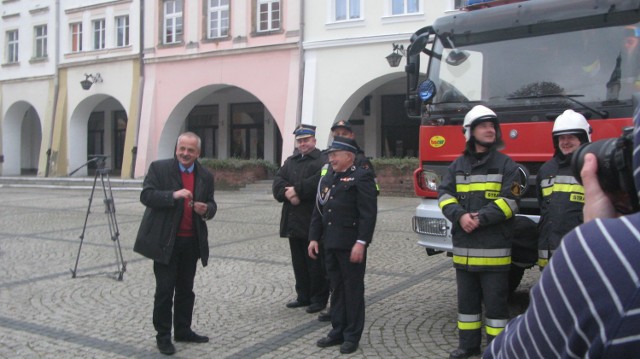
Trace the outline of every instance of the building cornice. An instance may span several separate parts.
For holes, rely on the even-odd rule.
[[[49,81],[53,79],[54,75],[53,74],[49,74],[49,75],[26,77],[14,78],[0,81],[0,84],[5,85],[13,84],[18,83],[23,84],[26,82],[32,82]]]
[[[82,12],[89,10],[97,9],[124,4],[133,2],[133,0],[115,0],[103,3],[84,6],[73,8],[67,9],[65,10],[65,14],[72,14]]]
[[[122,56],[110,58],[94,59],[90,59],[78,61],[63,63],[59,64],[58,68],[65,69],[73,68],[77,67],[90,66],[94,67],[103,64],[119,62],[127,62],[139,60],[139,55],[135,54],[136,55]]]
[[[408,43],[412,33],[398,33],[394,34],[390,34],[375,36],[367,36],[348,38],[308,41],[303,41],[303,46],[304,50],[318,49],[327,48],[360,46],[361,45],[375,44],[395,42],[406,42]]]
[[[19,12],[17,13],[3,14],[2,17],[3,20],[7,20],[13,18],[18,18],[20,17],[20,13]]]
[[[45,13],[48,13],[49,11],[49,6],[43,6],[45,7],[41,7],[28,10],[30,14],[33,15]]]
[[[280,44],[272,45],[258,46],[238,49],[218,50],[207,52],[202,52],[191,54],[185,54],[161,56],[143,59],[145,64],[151,64],[198,59],[210,58],[237,55],[244,55],[258,53],[265,53],[278,51],[293,50],[298,49],[298,42],[294,43]],[[143,51],[147,54],[154,53],[154,49],[146,49]]]

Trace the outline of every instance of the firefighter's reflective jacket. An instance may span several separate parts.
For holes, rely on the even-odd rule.
[[[452,224],[453,261],[456,268],[462,268],[473,271],[496,271],[509,270],[511,262],[511,240],[514,216],[518,213],[518,203],[521,188],[517,164],[507,156],[494,150],[481,155],[466,152],[451,164],[438,189],[438,197],[439,205],[444,215]],[[466,213],[478,213],[480,226],[470,233],[465,232],[458,221]]]
[[[538,263],[540,267],[546,266],[551,255],[559,245],[563,236],[571,230],[583,223],[584,187],[580,185],[572,173],[570,163],[570,157],[562,159],[555,156],[541,167],[537,175],[537,195],[540,208],[539,235],[538,245],[539,253],[539,259]]]

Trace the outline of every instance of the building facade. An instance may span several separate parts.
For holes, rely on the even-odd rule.
[[[203,137],[203,153],[206,157],[223,158],[261,158],[275,162],[280,162],[283,143],[287,148],[293,144],[291,136],[282,136],[295,128],[300,94],[300,2],[277,0],[230,1],[222,0],[188,1],[178,0],[145,0],[144,89],[135,176],[143,176],[151,160],[172,157],[176,139],[179,133],[189,129]]]
[[[55,85],[56,63],[57,55],[52,34],[55,30],[56,12],[54,1],[45,1],[35,4],[25,1],[2,1],[1,18],[0,27],[2,31],[2,47],[0,51],[0,97],[1,143],[0,164],[4,175],[18,175],[23,173],[43,175],[45,162],[40,160],[48,147],[43,143],[50,140],[51,124],[54,109],[52,98]]]
[[[403,105],[406,87],[404,63],[394,68],[390,67],[385,57],[392,52],[394,44],[407,48],[410,36],[417,30],[430,24],[447,10],[455,9],[456,1],[396,0],[370,1],[358,0],[329,0],[325,1],[306,1],[304,46],[305,64],[302,122],[317,124],[319,144],[326,145],[330,141],[329,134],[332,123],[337,120],[348,119],[353,123],[357,141],[369,157],[404,157],[417,155],[419,123],[407,119]]]
[[[396,45],[406,48],[410,35],[448,10],[454,9],[460,1],[388,0],[369,2],[362,0],[77,0],[53,1],[1,0],[0,141],[0,171],[1,175],[80,176],[90,175],[105,157],[105,166],[124,178],[144,176],[151,160],[172,157],[178,133],[188,130],[198,133],[203,139],[203,156],[215,158],[260,158],[280,164],[294,150],[293,131],[300,122],[316,125],[319,148],[328,146],[330,124],[339,119],[351,119],[359,143],[370,157],[416,156],[418,124],[406,119],[403,107],[405,86],[403,66],[391,68],[385,58]]]

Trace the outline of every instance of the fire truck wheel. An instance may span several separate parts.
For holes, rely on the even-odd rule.
[[[509,284],[509,293],[511,293],[515,292],[515,291],[519,285],[523,277],[525,270],[525,268],[512,264],[509,272],[509,276],[508,280]]]

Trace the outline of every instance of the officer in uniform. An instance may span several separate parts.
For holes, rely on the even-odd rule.
[[[283,203],[280,227],[280,236],[289,238],[290,247],[295,279],[296,299],[286,304],[288,308],[306,307],[307,313],[315,313],[323,310],[326,306],[329,294],[329,286],[320,262],[310,258],[307,251],[308,243],[309,226],[315,202],[315,197],[321,170],[326,161],[326,157],[316,147],[315,126],[303,124],[294,131],[297,149],[296,153],[288,158],[275,176],[272,188],[274,198],[279,202]]]
[[[351,139],[355,140],[355,135],[353,132],[352,126],[349,120],[338,120],[332,125],[331,130],[331,134],[333,138],[338,137],[342,137]],[[374,178],[376,177],[374,168],[370,161],[367,157],[362,149],[358,147],[355,159],[353,164],[357,167],[362,167],[366,169],[369,169],[373,172]]]
[[[364,278],[366,266],[366,250],[372,239],[377,216],[377,197],[375,183],[372,171],[353,165],[358,148],[357,143],[352,139],[336,136],[328,150],[331,169],[320,181],[310,227],[308,253],[310,257],[317,258],[320,253],[319,241],[323,243],[324,259],[332,290],[331,301],[331,317],[332,329],[325,338],[318,340],[317,345],[322,348],[341,344],[340,353],[347,354],[356,351],[364,328],[365,314],[364,291]]]
[[[540,235],[538,241],[538,264],[541,270],[548,264],[552,254],[559,245],[563,236],[571,230],[583,223],[584,188],[574,177],[570,166],[572,155],[582,144],[591,142],[591,128],[583,115],[572,110],[567,110],[555,120],[552,132],[553,143],[555,150],[553,158],[545,163],[540,169],[537,176],[537,194],[541,215],[539,223]]]
[[[337,120],[331,127],[331,138],[342,137],[351,139],[355,141],[355,135],[352,128],[351,122],[348,120]],[[374,168],[369,159],[361,148],[358,146],[354,162],[354,165],[372,171],[376,185],[376,193],[379,194],[380,190]],[[322,322],[326,322],[331,320],[331,316],[328,310],[319,313],[318,320]],[[322,176],[325,176],[329,170],[330,164],[326,163],[322,170]]]
[[[520,187],[517,164],[507,156],[497,151],[503,146],[497,114],[485,106],[479,105],[471,109],[464,118],[463,129],[466,140],[465,152],[450,165],[438,190],[439,205],[445,216],[452,224],[453,258],[457,284],[459,347],[450,353],[450,359],[466,358],[480,353],[482,306],[483,302],[486,310],[485,328],[488,343],[505,328],[509,316],[507,303],[508,295],[508,275],[511,263],[511,237],[513,230],[513,219],[518,210],[517,201],[520,195]]]

